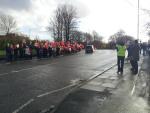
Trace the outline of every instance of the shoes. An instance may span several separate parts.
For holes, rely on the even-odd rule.
[[[123,72],[121,72],[120,75],[123,75]]]
[[[135,69],[132,68],[129,70],[133,71]]]
[[[133,70],[132,73],[134,75],[138,74],[138,71]]]
[[[118,76],[120,73],[118,70],[117,72]]]
[[[134,72],[133,70],[132,74],[134,75],[138,74],[138,72]]]
[[[122,76],[123,74],[123,72],[121,72],[117,71],[117,74]]]

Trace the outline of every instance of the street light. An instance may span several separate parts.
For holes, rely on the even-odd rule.
[[[137,38],[139,41],[139,15],[140,17],[139,13],[140,5],[140,1],[138,0],[138,10],[137,8],[138,12],[138,15],[137,13],[138,18],[137,23]]]

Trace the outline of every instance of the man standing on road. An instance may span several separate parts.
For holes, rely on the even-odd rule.
[[[130,61],[132,67],[131,70],[133,74],[137,74],[138,72],[138,64],[140,51],[140,47],[138,43],[138,40],[135,40],[131,48],[131,52]]]
[[[126,49],[126,46],[125,46],[123,41],[121,41],[117,44],[116,49],[117,47],[117,61],[118,69],[117,73],[122,75],[123,73],[124,62]]]

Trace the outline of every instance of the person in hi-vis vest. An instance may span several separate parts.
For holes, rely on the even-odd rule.
[[[124,61],[125,57],[126,47],[123,41],[119,42],[116,46],[117,52],[117,61],[118,69],[117,73],[122,75],[123,73]]]

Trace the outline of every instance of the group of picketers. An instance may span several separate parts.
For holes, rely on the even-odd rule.
[[[141,55],[143,51],[143,55],[149,55],[150,57],[150,44],[145,44],[147,43],[141,44],[140,43],[139,45],[138,40],[133,40],[135,41],[131,41],[127,44],[126,45],[123,41],[119,41],[117,45],[116,44],[117,54],[117,61],[118,69],[117,73],[121,75],[123,74],[124,61],[125,59],[126,53],[126,49],[128,52],[127,59],[130,60],[131,66],[132,67],[131,70],[133,74],[137,74],[138,72],[138,62],[140,58],[140,53]]]
[[[140,52],[140,54],[143,54],[143,56],[148,55],[150,56],[150,42],[148,43],[141,43],[139,44],[141,49]],[[142,50],[142,51],[141,52],[141,50]]]
[[[66,54],[75,53],[82,50],[84,48],[83,44],[80,44],[76,42],[72,43],[71,44],[68,40],[68,42],[62,42],[64,41],[58,42],[51,42],[47,41],[43,42],[37,41],[35,43],[29,42],[31,43],[22,42],[24,43],[16,44],[9,44],[8,42],[6,49],[6,61],[10,62],[16,60],[23,60],[32,59],[33,56],[36,56],[38,59],[52,57],[57,57],[57,56]]]

